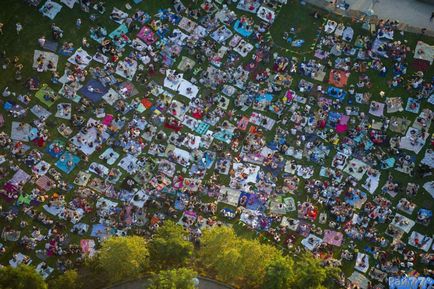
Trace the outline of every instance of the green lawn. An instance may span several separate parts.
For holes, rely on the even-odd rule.
[[[48,83],[56,90],[60,89],[60,85],[51,85],[49,73],[38,74],[31,67],[34,49],[39,49],[37,39],[42,35],[46,35],[51,40],[50,20],[39,13],[35,8],[27,6],[21,0],[2,0],[0,14],[0,22],[4,23],[4,33],[0,38],[0,49],[5,51],[8,58],[12,61],[16,55],[24,66],[22,81],[16,81],[13,65],[9,65],[8,70],[0,70],[0,90],[7,86],[16,93],[29,93],[25,86],[25,82],[29,76],[37,76],[44,83]],[[300,5],[298,1],[288,1],[289,3],[280,10],[278,17],[270,30],[273,47],[272,51],[283,55],[301,60],[312,58],[314,53],[314,47],[322,30],[325,17],[334,19],[339,22],[351,23],[356,35],[368,35],[367,31],[363,30],[360,23],[353,23],[347,19],[320,11],[322,17],[316,20],[311,15],[317,8],[308,5],[304,6]],[[91,54],[96,51],[95,42],[89,38],[89,28],[96,25],[106,26],[108,33],[115,29],[118,25],[109,19],[108,15],[114,6],[125,10],[124,3],[132,1],[120,1],[110,0],[106,2],[107,12],[103,15],[96,14],[97,18],[94,23],[87,19],[88,15],[80,12],[78,5],[71,10],[65,6],[53,21],[65,31],[63,41],[73,42],[75,48],[80,47],[82,37],[86,36],[92,46],[86,50]],[[369,90],[372,94],[371,100],[385,101],[379,95],[380,91],[386,91],[386,96],[399,96],[405,100],[410,96],[414,96],[415,92],[410,92],[403,88],[389,89],[386,84],[386,80],[390,79],[390,71],[386,79],[379,77],[377,72],[368,72],[374,86]],[[140,8],[152,15],[160,8],[170,7],[171,0],[146,0],[138,5],[133,5],[133,10]],[[422,40],[430,44],[434,44],[434,40],[425,36],[406,33],[402,35],[396,34],[395,40],[405,41],[410,47],[414,48],[417,41]],[[432,199],[421,187],[418,194],[412,201],[420,207],[433,209]],[[306,44],[299,48],[291,47],[283,37],[284,32],[288,32],[291,28],[295,28],[295,38],[304,39]],[[99,153],[94,153],[87,162],[82,160],[74,171],[69,175],[64,175],[66,181],[72,182],[78,170],[86,170],[90,163],[97,160]],[[422,184],[425,180],[412,177],[393,170],[389,170],[402,185],[403,191],[408,182],[414,182]],[[50,140],[59,139],[64,139],[54,128],[64,122],[57,118],[50,117],[48,126],[53,128],[50,132]],[[234,226],[238,233],[249,238],[257,237],[256,233],[243,227],[238,222],[232,221]],[[7,243],[8,250],[0,259],[2,264],[6,263],[11,257],[12,253],[20,250],[16,244]],[[33,221],[21,213],[11,224],[4,219],[0,221],[0,226],[19,226],[20,220]],[[294,199],[301,201],[306,199],[305,193],[302,181]],[[417,224],[413,230],[431,235],[433,229]],[[62,75],[67,57],[59,56],[58,70]],[[15,29],[15,24],[18,20],[23,26],[23,31],[17,36]],[[150,94],[144,86],[137,85],[141,97]],[[9,133],[12,119],[6,118],[6,123],[2,130]],[[360,74],[352,73],[348,83],[356,83]],[[406,112],[399,114],[413,121],[417,115]],[[336,150],[332,150],[324,166],[329,166]],[[348,263],[343,269],[347,274],[352,271],[353,263]],[[384,183],[389,171],[383,171],[379,189]],[[80,17],[83,23],[78,31],[75,26],[76,19]],[[298,74],[294,76],[292,87],[293,89],[301,78]],[[265,132],[267,141],[274,137],[275,131]],[[41,103],[31,93],[32,100],[29,106]],[[33,120],[33,115],[29,112],[23,121],[29,122]],[[74,234],[70,234],[72,242],[77,242],[80,238]],[[11,205],[0,199],[0,203],[4,209]],[[410,65],[407,74],[407,78],[415,72]],[[228,185],[229,179],[222,177],[219,182]],[[368,112],[369,106],[359,106],[361,111]],[[39,263],[38,258],[30,253],[35,265]],[[397,196],[392,200],[394,207],[401,197]],[[236,112],[237,115],[250,114],[251,108],[246,112]],[[89,223],[92,216],[88,215],[82,221]],[[426,76],[427,80],[433,76],[432,68]],[[69,192],[66,197],[69,201],[73,196],[74,192]],[[367,242],[358,242],[361,251]],[[33,185],[27,184],[24,191],[31,190]],[[418,163],[423,156],[423,150],[417,157]],[[205,89],[201,89],[202,96],[210,92]],[[421,110],[430,106],[424,101]],[[379,230],[384,230],[387,224],[378,226]],[[54,265],[54,258],[49,258],[49,264]],[[232,4],[228,6],[241,15]],[[411,62],[412,52],[410,52],[407,63]],[[158,76],[154,78],[161,83],[162,77]],[[113,112],[113,108],[107,107],[106,112]],[[210,179],[211,169],[204,180]],[[335,250],[336,257],[340,256],[340,250]],[[303,164],[310,164],[305,160],[297,162]],[[230,150],[230,146],[224,145],[224,150]],[[298,217],[294,211],[289,217]],[[78,105],[73,102],[73,109],[77,109]],[[186,101],[181,97],[176,95],[176,99]],[[385,61],[391,67],[393,61]],[[150,113],[146,111],[143,115],[149,117]],[[44,228],[42,233],[47,233],[48,228]],[[282,180],[278,179],[278,185],[282,185]],[[55,104],[49,111],[55,111]],[[265,68],[267,64],[262,64],[260,68]],[[243,61],[251,60],[247,56]],[[319,83],[309,78],[310,82]],[[2,185],[7,178],[0,181]],[[21,234],[30,233],[25,230]],[[266,114],[273,117],[271,112]],[[8,153],[5,149],[1,153]],[[95,61],[91,66],[96,66]],[[184,49],[183,55],[187,55]],[[89,112],[89,116],[94,115]],[[203,67],[207,66],[206,62]]]

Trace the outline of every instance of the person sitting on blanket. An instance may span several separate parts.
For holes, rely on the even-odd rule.
[[[43,54],[40,54],[36,61],[38,65],[41,63],[43,63],[43,61],[45,58]]]
[[[38,89],[37,85],[38,87],[37,81],[36,83],[35,79],[31,78],[27,81],[26,87],[27,86],[29,90],[36,90]]]
[[[379,110],[380,106],[379,103],[376,103],[372,102],[371,104],[371,108],[374,112],[375,111]]]
[[[59,39],[63,37],[63,30],[54,23],[53,22],[51,26],[53,37],[55,40]]]
[[[101,38],[105,37],[107,35],[107,31],[103,27],[99,26],[95,29],[96,28],[92,28],[92,31],[95,33],[96,37]]]
[[[49,3],[48,2],[45,6],[44,4],[43,13],[46,14],[50,13],[50,10],[54,7],[53,4]]]
[[[43,66],[43,62],[42,62],[38,63],[37,69],[36,67],[37,72],[43,72],[44,70]]]
[[[94,7],[94,9],[96,9],[100,14],[104,14],[105,10],[106,10],[105,5],[105,3],[101,1],[97,3],[96,3]]]
[[[31,99],[28,95],[19,95],[18,97],[22,102],[26,104],[30,103]]]
[[[55,100],[53,96],[49,94],[44,94],[44,100],[52,102],[56,101]]]
[[[72,51],[73,47],[73,43],[71,42],[64,42],[62,46],[62,50],[65,52],[67,52]]]
[[[81,56],[77,54],[74,59],[74,60],[78,65],[83,64],[83,62]]]
[[[54,71],[55,69],[54,63],[50,60],[49,60],[47,65],[47,69],[51,71]]]
[[[60,76],[58,72],[57,71],[53,71],[51,79],[51,81],[54,85],[55,84],[59,83],[59,80]]]
[[[335,71],[333,73],[333,78],[335,82],[340,82],[341,79],[340,74],[339,72]]]

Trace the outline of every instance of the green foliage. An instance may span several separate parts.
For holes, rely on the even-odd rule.
[[[217,279],[240,288],[287,289],[309,289],[334,288],[334,279],[338,277],[339,270],[336,268],[322,266],[320,260],[315,258],[308,252],[300,258],[294,259],[284,255],[273,246],[260,243],[257,239],[250,240],[237,237],[232,228],[226,227],[219,227],[204,231],[202,239],[202,245],[198,255],[199,259],[199,264],[206,270],[208,274],[216,276]]]
[[[266,275],[267,268],[275,259],[283,258],[280,252],[274,246],[262,244],[257,240],[250,240],[239,238],[235,235],[233,229],[226,227],[220,227],[205,231],[202,240],[202,246],[199,255],[201,265],[216,275],[219,280],[238,286],[250,288],[257,288],[261,286]]]
[[[262,287],[263,289],[267,289],[271,288],[276,289],[285,289],[290,288],[290,286],[293,282],[293,277],[294,265],[293,260],[286,257],[280,256],[270,262],[266,269],[266,270]]]
[[[306,253],[296,261],[295,272],[295,282],[292,288],[299,289],[313,289],[326,288],[326,285],[333,282],[331,282],[333,278],[337,278],[338,274],[338,269],[331,267],[325,267],[320,264],[321,260],[316,258],[310,253]]]
[[[220,227],[204,231],[204,233],[201,239],[201,247],[199,254],[200,266],[212,273],[216,274],[219,279],[225,282],[229,282],[234,280],[238,276],[241,269],[238,261],[240,257],[238,249],[236,248],[237,238],[234,231],[227,227]]]
[[[192,255],[193,249],[193,245],[188,239],[188,233],[180,226],[171,221],[163,223],[165,224],[159,228],[157,232],[149,242],[149,252],[152,266],[158,269],[167,269],[176,267],[180,267],[186,264],[186,263]]]
[[[192,270],[184,268],[176,269],[171,270],[161,271],[152,278],[150,286],[146,287],[148,289],[194,289],[195,287],[193,278],[197,277],[197,273]]]
[[[240,266],[243,270],[243,278],[242,283],[248,285],[255,288],[259,287],[262,283],[265,276],[267,266],[275,259],[281,257],[281,252],[277,250],[277,248],[271,245],[267,244],[261,244],[257,239],[253,240],[241,239],[238,246],[240,253],[242,257]]]
[[[78,278],[79,278],[77,271],[73,270],[69,270],[58,276],[56,278],[51,280],[48,284],[49,289],[78,289],[82,288]]]
[[[113,237],[106,240],[103,244],[96,257],[98,266],[101,269],[106,273],[110,282],[115,282],[139,277],[147,270],[149,263],[149,255],[146,241],[142,237],[134,236],[128,236],[126,237]]]
[[[35,271],[33,267],[24,265],[21,265],[15,268],[8,266],[0,268],[0,288],[5,289],[30,289],[28,288],[37,289],[48,289],[47,285],[41,275]]]

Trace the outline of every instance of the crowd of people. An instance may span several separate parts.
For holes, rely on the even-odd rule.
[[[329,266],[344,266],[345,284],[349,288],[379,288],[391,276],[431,276],[434,262],[431,222],[432,214],[434,152],[431,126],[434,100],[432,70],[434,47],[422,41],[413,45],[401,40],[404,34],[395,21],[380,21],[373,32],[355,28],[360,25],[344,20],[339,24],[332,14],[323,18],[317,10],[305,22],[275,31],[273,24],[291,4],[306,10],[298,4],[275,0],[204,1],[200,3],[174,0],[171,7],[163,7],[155,14],[148,13],[146,1],[120,4],[110,11],[103,2],[85,1],[61,1],[66,7],[49,0],[45,3],[33,3],[43,15],[52,18],[70,8],[79,15],[74,23],[51,23],[51,36],[35,35],[36,48],[33,59],[21,59],[6,47],[1,56],[3,69],[13,71],[17,82],[24,82],[24,89],[3,88],[0,124],[0,166],[2,206],[0,212],[9,225],[3,227],[0,254],[1,265],[33,264],[45,278],[82,264],[85,257],[94,255],[100,243],[110,236],[141,235],[150,236],[167,219],[173,219],[190,232],[192,240],[197,240],[206,228],[236,224],[295,254],[307,249]],[[302,30],[307,23],[318,26],[318,34],[313,43],[305,43]],[[81,43],[63,41],[72,30],[81,35]],[[17,35],[31,28],[16,23]],[[23,75],[23,66],[33,66],[32,75]],[[50,82],[39,81],[42,75],[50,75]],[[0,23],[1,38],[5,36]]]

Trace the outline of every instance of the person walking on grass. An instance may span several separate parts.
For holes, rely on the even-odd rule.
[[[79,17],[76,21],[76,25],[77,29],[80,29],[82,22],[80,18]]]
[[[17,24],[16,22],[16,27],[17,35],[19,35],[23,28],[23,26],[18,22]]]
[[[2,23],[0,23],[0,34],[3,35],[3,28],[4,24]]]

